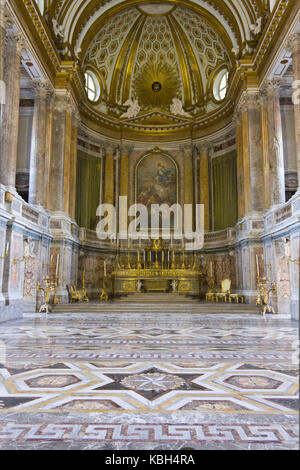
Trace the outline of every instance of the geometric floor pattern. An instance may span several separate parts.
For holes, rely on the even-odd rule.
[[[134,308],[126,305],[123,312],[101,314],[50,314],[47,318],[34,315],[1,325],[0,334],[0,436],[0,449],[173,449],[178,450],[185,447],[199,449],[298,449],[298,366],[295,351],[298,338],[297,324],[284,316],[234,315],[187,314],[183,316],[168,312],[167,306],[162,306],[162,313],[151,312],[151,305],[145,305],[144,315],[134,312]]]

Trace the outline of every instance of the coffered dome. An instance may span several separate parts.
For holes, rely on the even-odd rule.
[[[130,102],[137,101],[140,114],[155,108],[174,115],[173,98],[184,107],[182,115],[193,118],[207,110],[216,108],[220,105],[213,92],[214,80],[220,70],[230,71],[232,66],[229,49],[231,42],[226,32],[211,18],[181,4],[166,3],[164,4],[143,4],[129,7],[114,14],[109,14],[87,46],[83,60],[83,70],[92,74],[96,84],[101,90],[101,98],[93,104],[101,111],[106,111],[115,116],[129,117],[127,111]]]

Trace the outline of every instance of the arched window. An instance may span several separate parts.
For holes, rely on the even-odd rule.
[[[220,101],[222,101],[226,96],[228,88],[228,78],[229,74],[227,69],[222,69],[217,75],[215,79],[213,89],[213,93],[215,100]]]
[[[95,74],[89,70],[85,72],[85,87],[88,98],[91,102],[96,102],[99,100],[101,91],[99,82]]]
[[[36,2],[39,8],[41,15],[45,14],[44,13],[45,4],[45,0],[36,0]]]

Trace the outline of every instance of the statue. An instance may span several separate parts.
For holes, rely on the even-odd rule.
[[[52,20],[53,30],[56,37],[59,38],[64,39],[64,30],[63,26],[59,25],[56,19],[54,17]]]
[[[256,21],[256,23],[250,25],[250,31],[254,34],[252,35],[256,36],[261,32],[262,22],[262,17],[259,17]]]
[[[79,54],[80,54],[82,50],[81,49],[80,47],[75,47],[74,50],[74,54],[77,60],[80,60]]]
[[[27,239],[29,240],[25,241],[24,252],[24,257],[27,258],[36,258],[36,255],[34,251],[35,245],[35,243],[33,239]]]
[[[173,98],[172,100],[173,104],[170,106],[170,110],[172,114],[177,115],[188,117],[192,117],[191,115],[184,111],[182,101],[177,98]]]
[[[137,116],[141,109],[138,103],[138,100],[134,99],[136,100],[128,99],[124,104],[124,106],[128,106],[128,108],[127,112],[122,115],[121,114],[121,118],[133,118]]]
[[[171,283],[172,289],[174,294],[175,292],[176,294],[178,287],[178,282],[177,280],[173,280]]]
[[[239,51],[240,51],[239,47],[235,47],[237,48],[232,48],[232,52],[234,53],[236,57],[239,55]]]
[[[137,283],[137,292],[140,293],[142,292],[143,282],[140,280],[138,280]]]

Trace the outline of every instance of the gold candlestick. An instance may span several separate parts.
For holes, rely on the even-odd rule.
[[[59,303],[59,301],[57,295],[57,290],[59,282],[59,278],[57,274],[56,273],[54,280],[53,288],[54,292],[53,304],[56,305],[60,304]]]

